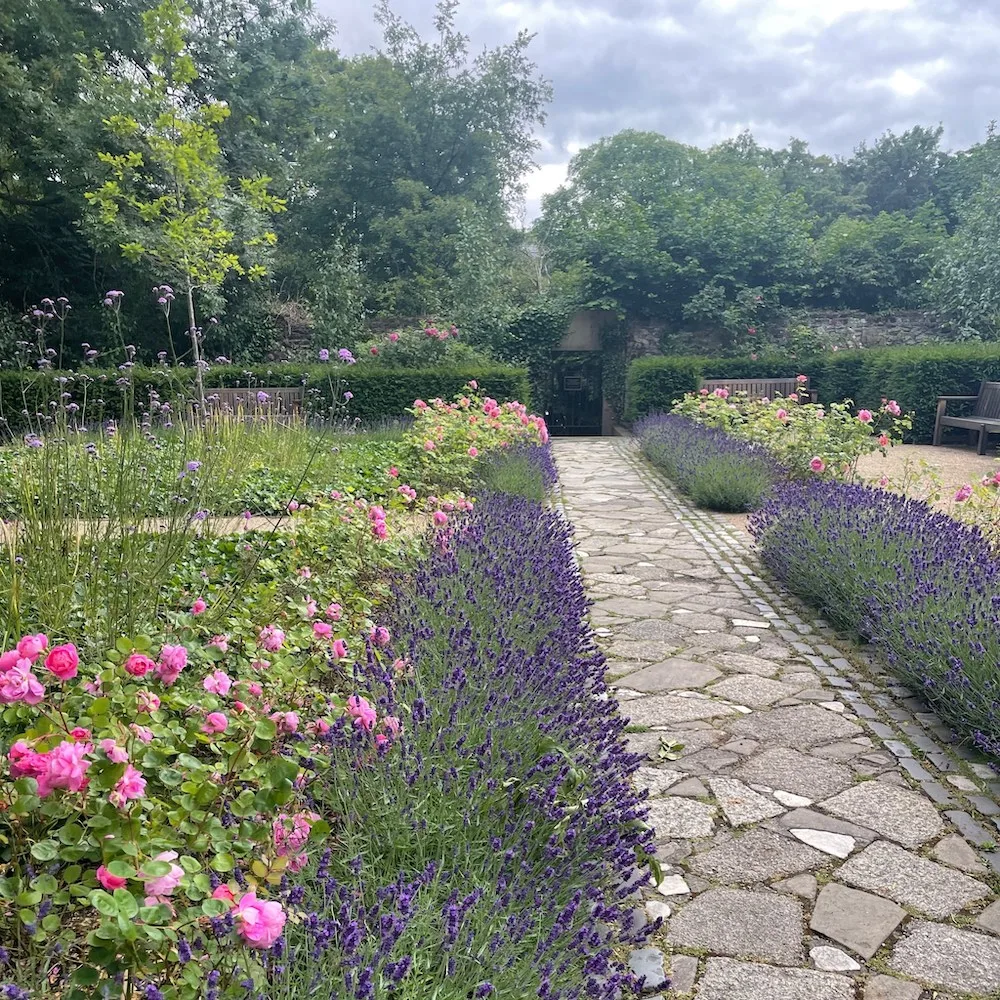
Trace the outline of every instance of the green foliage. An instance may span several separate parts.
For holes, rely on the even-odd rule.
[[[851,398],[860,406],[877,409],[883,397],[896,399],[904,411],[914,414],[910,440],[923,443],[931,439],[938,395],[976,395],[981,380],[1000,380],[1000,347],[992,344],[947,344],[835,352],[790,361],[784,357],[763,357],[758,360],[697,357],[659,357],[639,359],[628,367],[628,420],[634,420],[646,414],[669,410],[676,399],[698,388],[701,378],[789,377],[800,372],[810,376],[810,387],[817,391],[820,402],[827,403]]]

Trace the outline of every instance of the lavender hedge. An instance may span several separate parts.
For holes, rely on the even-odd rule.
[[[697,505],[720,511],[741,512],[756,509],[777,482],[787,477],[787,473],[768,451],[759,445],[737,439],[723,431],[674,414],[656,414],[639,420],[633,427],[644,455],[666,475]]]
[[[964,525],[920,501],[907,499],[873,488],[817,480],[782,485],[748,523],[765,564],[785,585],[823,611],[824,616],[878,646],[894,672],[921,691],[942,717],[985,752],[1000,758],[1000,566],[979,529]]]
[[[268,998],[517,998],[609,998],[635,985],[615,960],[616,926],[627,922],[627,895],[649,874],[643,863],[653,850],[652,834],[643,823],[645,808],[629,782],[640,758],[627,752],[615,701],[606,699],[603,660],[584,624],[587,602],[564,520],[533,501],[497,493],[482,499],[464,524],[446,529],[429,561],[396,591],[395,655],[412,665],[413,678],[400,677],[369,656],[365,684],[382,688],[378,714],[401,717],[404,729],[394,745],[373,756],[370,739],[343,722],[328,735],[345,766],[314,778],[317,811],[337,817],[318,869],[308,869],[287,887],[288,904],[297,917],[286,930],[287,945],[272,956]]]

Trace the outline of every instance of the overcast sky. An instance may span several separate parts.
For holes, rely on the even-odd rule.
[[[861,139],[871,142],[887,129],[900,131],[914,124],[945,126],[945,145],[960,149],[982,139],[989,120],[1000,117],[1000,0],[464,0],[458,15],[459,28],[471,36],[475,48],[511,39],[523,27],[537,34],[529,50],[543,75],[554,84],[554,99],[540,135],[539,168],[527,178],[529,217],[537,213],[540,197],[564,181],[567,162],[575,150],[625,128],[655,130],[682,142],[705,146],[749,128],[761,143],[782,147],[791,135],[807,140],[814,152],[849,154]],[[333,18],[338,27],[337,45],[344,53],[368,51],[381,37],[365,0],[315,0],[320,12]],[[429,37],[434,0],[395,0],[394,9]]]

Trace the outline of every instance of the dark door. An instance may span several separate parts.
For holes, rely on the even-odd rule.
[[[551,432],[556,435],[600,436],[602,432],[603,397],[601,376],[602,368],[602,358],[599,352],[557,354],[553,355],[551,404],[547,417],[547,424]]]

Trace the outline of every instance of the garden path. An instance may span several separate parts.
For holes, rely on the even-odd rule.
[[[950,734],[912,693],[890,679],[857,647],[757,575],[748,541],[717,516],[690,508],[641,458],[630,439],[559,439],[555,444],[562,505],[576,529],[577,552],[593,602],[592,625],[607,654],[610,683],[632,725],[629,742],[648,757],[636,780],[647,789],[665,879],[641,901],[648,919],[664,916],[664,925],[629,961],[656,986],[669,973],[676,993],[704,1000],[925,1000],[1000,996],[1000,876],[998,776],[974,755],[950,744]]]

